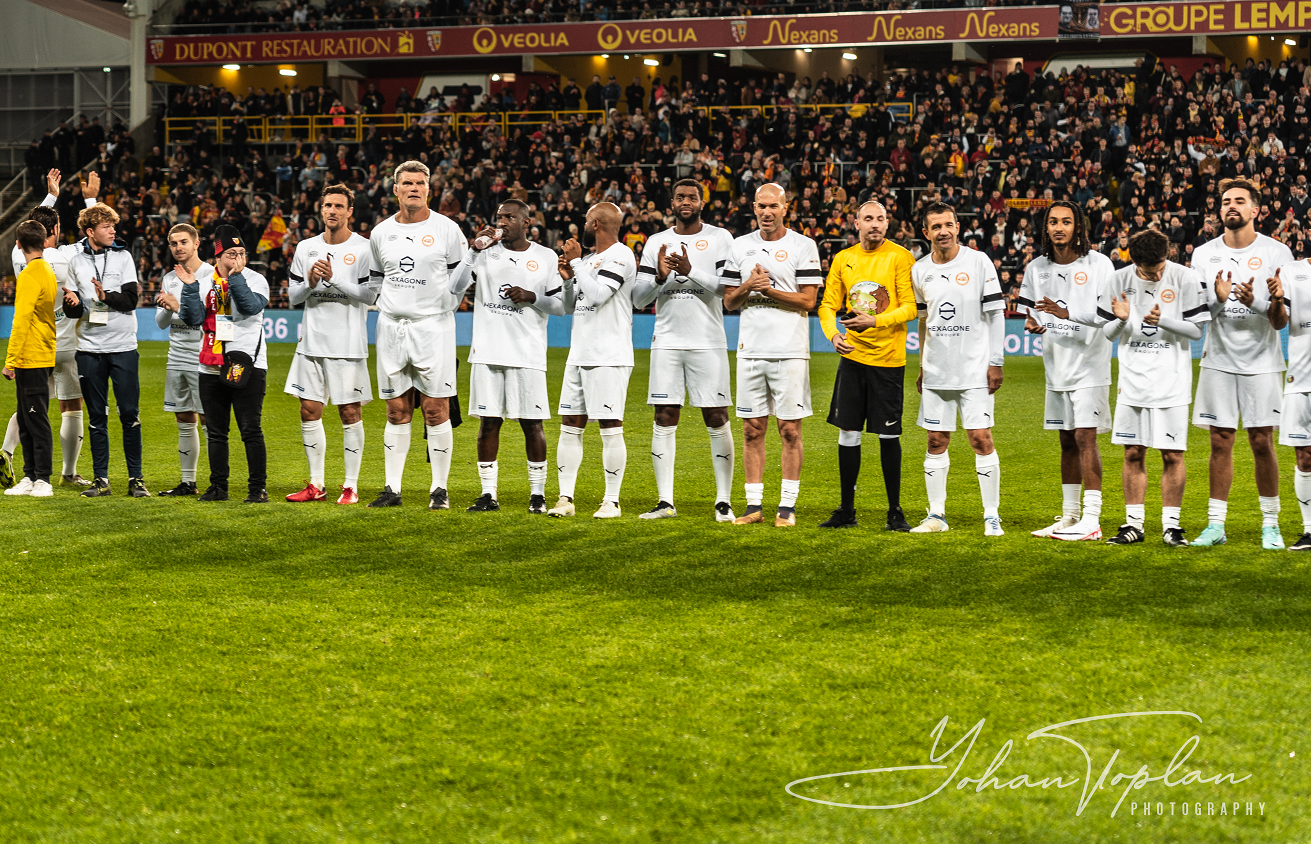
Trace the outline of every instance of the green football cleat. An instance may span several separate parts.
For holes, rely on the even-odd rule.
[[[1213,547],[1225,544],[1228,541],[1223,524],[1215,523],[1211,523],[1190,543],[1194,547]]]
[[[1285,548],[1285,544],[1278,526],[1266,526],[1262,528],[1262,548],[1266,550],[1281,550]]]
[[[15,483],[12,455],[6,451],[0,450],[0,488],[8,489],[13,487]]]

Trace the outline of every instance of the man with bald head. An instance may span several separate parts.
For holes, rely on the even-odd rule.
[[[560,271],[565,280],[564,298],[566,310],[573,313],[571,344],[558,409],[562,419],[557,454],[560,498],[547,514],[554,517],[575,516],[574,495],[576,480],[583,454],[582,434],[589,417],[598,420],[602,442],[602,463],[605,474],[605,493],[595,518],[616,518],[620,516],[619,498],[627,457],[622,426],[629,377],[633,366],[632,331],[632,297],[637,268],[634,252],[618,240],[623,215],[615,204],[602,201],[587,211],[581,243],[572,237],[564,245]],[[581,255],[584,245],[593,251],[585,258]]]
[[[770,415],[775,416],[782,441],[782,474],[780,502],[774,523],[776,527],[794,526],[803,452],[800,420],[812,414],[809,378],[809,310],[814,308],[823,279],[815,241],[785,227],[788,199],[782,186],[771,182],[756,189],[753,208],[758,229],[735,240],[723,270],[725,308],[741,310],[737,356],[737,416],[743,419],[746,513],[732,524],[763,523],[763,476],[766,453],[764,440]]]
[[[828,422],[839,429],[838,459],[841,490],[841,505],[820,527],[856,527],[855,494],[860,469],[862,429],[877,436],[888,504],[886,529],[902,532],[911,530],[900,505],[903,390],[906,355],[906,324],[918,315],[910,277],[915,258],[904,248],[885,239],[890,219],[883,204],[871,199],[857,209],[858,244],[839,252],[832,260],[818,314],[823,331],[841,357],[835,381]],[[845,332],[839,333],[838,316]]]

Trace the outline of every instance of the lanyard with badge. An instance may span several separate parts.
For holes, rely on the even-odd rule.
[[[222,279],[215,287],[216,296],[215,339],[220,342],[230,342],[236,339],[236,325],[230,313],[230,295],[227,279]]]
[[[109,320],[109,309],[107,304],[96,296],[90,296],[88,318],[91,325],[107,325]],[[105,258],[103,267],[96,267],[96,254],[92,251],[91,256],[94,274],[94,280],[101,281],[108,267],[109,253],[107,249],[103,253]]]

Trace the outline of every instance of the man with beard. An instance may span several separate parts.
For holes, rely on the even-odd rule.
[[[856,527],[855,495],[861,460],[862,428],[879,438],[881,467],[888,499],[886,529],[902,532],[911,530],[900,507],[901,467],[901,435],[907,323],[918,314],[910,280],[914,259],[910,251],[885,239],[889,220],[885,207],[874,199],[861,204],[857,212],[858,244],[842,251],[833,258],[818,313],[822,328],[840,358],[827,422],[839,429],[838,461],[842,504],[820,527]],[[841,322],[846,333],[838,332],[838,313],[845,314]]]
[[[524,431],[530,492],[529,513],[545,514],[546,444],[542,421],[550,417],[546,378],[548,314],[565,315],[557,257],[552,250],[526,239],[530,207],[516,198],[500,204],[495,217],[496,229],[485,227],[478,234],[451,280],[451,291],[462,298],[471,283],[476,283],[472,341],[469,353],[471,414],[481,418],[477,446],[482,495],[467,511],[484,512],[499,510],[497,457],[503,419],[517,420]]]
[[[731,390],[722,307],[723,286],[720,276],[734,239],[727,230],[702,222],[702,187],[693,179],[677,181],[673,190],[674,227],[653,235],[644,248],[633,300],[638,309],[656,301],[656,321],[651,349],[648,402],[655,410],[651,450],[659,503],[641,519],[675,518],[673,485],[677,427],[685,396],[690,396],[691,406],[700,408],[710,439],[712,462],[716,484],[715,521],[730,522],[735,518],[730,503],[736,449],[728,416]]]
[[[1207,548],[1226,543],[1225,523],[1233,473],[1233,446],[1241,416],[1253,455],[1262,522],[1262,548],[1273,550],[1285,548],[1278,524],[1280,510],[1278,466],[1272,430],[1280,423],[1284,361],[1279,331],[1289,322],[1283,297],[1272,297],[1266,281],[1282,265],[1294,261],[1291,251],[1281,243],[1256,231],[1254,219],[1260,207],[1260,188],[1244,178],[1220,182],[1223,235],[1196,248],[1191,264],[1211,283],[1208,302],[1213,318],[1207,332],[1192,422],[1211,432],[1208,525],[1191,544]]]

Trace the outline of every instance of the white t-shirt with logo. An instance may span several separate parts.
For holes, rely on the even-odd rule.
[[[360,288],[369,286],[371,253],[370,240],[352,232],[343,244],[328,244],[322,234],[298,243],[289,271],[289,298],[292,306],[304,303],[301,336],[296,353],[314,357],[344,359],[368,359],[367,317],[369,306],[360,296]],[[313,265],[324,258],[329,259],[333,278],[321,280],[312,288],[307,280]]]
[[[1111,345],[1097,327],[1113,316],[1109,311],[1108,288],[1115,269],[1109,258],[1095,250],[1069,264],[1061,265],[1044,256],[1036,258],[1027,265],[1017,302],[1046,330],[1041,336],[1047,390],[1063,391],[1111,385]],[[1088,315],[1095,319],[1094,327],[1037,310],[1035,305],[1049,298],[1066,308],[1071,314]]]
[[[202,340],[202,326],[191,326],[182,321],[180,312],[172,313],[157,305],[157,315],[168,314],[169,342],[166,369],[171,370],[194,372],[199,371],[199,353]],[[160,292],[170,295],[181,302],[183,283],[171,269],[161,280]],[[194,274],[198,281],[207,281],[212,285],[214,266],[203,261]]]
[[[916,262],[912,269],[912,287],[925,331],[921,341],[921,368],[924,388],[947,391],[986,388],[989,363],[991,357],[990,332],[984,320],[985,313],[1004,309],[1003,295],[993,263],[985,254],[961,245],[957,255],[945,264],[934,263],[932,252]]]
[[[1311,262],[1300,260],[1287,263],[1280,267],[1280,276],[1289,310],[1288,366],[1285,393],[1311,393]]]
[[[690,235],[678,235],[673,228],[659,232],[646,241],[638,271],[639,290],[653,284],[654,290],[647,296],[654,296],[656,317],[651,349],[726,349],[723,315],[722,297],[719,293],[720,273],[726,264],[734,239],[726,229],[703,223],[700,231]],[[661,245],[666,247],[666,255],[682,255],[685,247],[692,269],[692,277],[677,276],[671,272],[663,285],[657,283],[657,260]],[[635,303],[643,308],[651,299],[641,295]]]
[[[379,290],[378,307],[381,312],[391,318],[415,320],[456,311],[461,298],[450,292],[450,274],[464,258],[467,242],[457,224],[433,210],[427,219],[419,223],[401,224],[394,215],[375,227],[370,238],[371,251],[370,284]]]
[[[1192,268],[1199,272],[1208,290],[1208,301],[1212,309],[1213,319],[1207,333],[1201,366],[1226,372],[1242,374],[1281,372],[1285,367],[1279,333],[1271,325],[1267,316],[1269,293],[1267,281],[1279,267],[1293,261],[1293,255],[1287,246],[1265,235],[1257,234],[1255,240],[1245,249],[1233,249],[1225,245],[1222,236],[1205,243],[1193,252]],[[1233,284],[1252,283],[1254,298],[1251,308],[1243,305],[1232,291],[1227,302],[1219,303],[1215,298],[1214,281],[1218,273],[1232,274]]]
[[[1118,336],[1119,346],[1118,354],[1119,364],[1117,401],[1139,408],[1166,408],[1189,405],[1192,397],[1192,348],[1190,340],[1159,327],[1145,324],[1142,319],[1158,305],[1161,319],[1185,320],[1197,324],[1208,322],[1211,318],[1201,276],[1193,270],[1169,261],[1160,281],[1150,282],[1140,278],[1134,265],[1127,266],[1114,273],[1110,287],[1111,298],[1119,298],[1123,293],[1129,296],[1130,314]]]
[[[558,273],[558,258],[552,250],[534,242],[525,251],[512,251],[498,243],[474,255],[472,266],[475,284],[472,340],[469,356],[470,363],[531,369],[546,371],[547,365],[547,336],[549,315],[541,309],[542,299],[563,297],[563,282]],[[534,293],[539,301],[532,304],[516,304],[509,299],[507,293],[514,286]]]
[[[637,272],[637,263],[632,250],[618,241],[603,252],[582,258],[582,265],[601,282],[616,291],[600,306],[587,300],[575,281],[566,287],[567,299],[573,301],[571,343],[567,366],[633,366],[632,327],[632,293]]]
[[[78,351],[105,354],[131,351],[137,349],[137,321],[135,309],[126,313],[111,309],[97,299],[93,279],[99,279],[103,290],[107,293],[120,292],[123,286],[139,282],[131,253],[127,250],[112,248],[93,254],[83,241],[84,246],[70,257],[70,274],[85,308],[78,334]]]
[[[784,292],[798,293],[804,285],[821,285],[824,281],[815,240],[788,228],[781,239],[766,242],[758,231],[734,239],[723,273],[725,286],[737,287],[750,277],[757,263],[768,271],[772,288]],[[741,305],[738,356],[747,359],[808,359],[810,355],[810,325],[808,314],[753,291]]]

